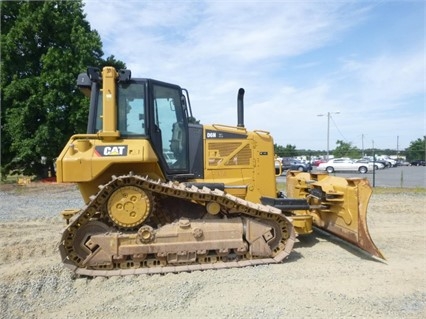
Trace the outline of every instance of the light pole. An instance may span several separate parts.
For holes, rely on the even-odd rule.
[[[316,116],[327,116],[327,152],[326,159],[328,162],[329,158],[329,147],[330,129],[330,122],[331,114],[340,114],[339,110],[338,112],[328,112],[325,114],[319,114]]]

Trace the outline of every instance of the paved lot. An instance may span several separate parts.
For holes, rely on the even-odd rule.
[[[410,188],[421,187],[426,187],[426,167],[422,166],[404,166],[402,167],[396,167],[385,169],[377,170],[373,173],[374,172],[369,172],[366,174],[360,174],[356,172],[352,173],[332,173],[336,176],[349,177],[365,177],[368,179],[372,186],[381,187],[406,187]],[[277,178],[277,181],[285,181],[285,172],[284,175]],[[315,167],[313,172],[316,172]]]

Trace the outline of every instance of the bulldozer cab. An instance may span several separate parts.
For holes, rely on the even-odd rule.
[[[126,70],[119,71],[120,76],[116,77],[111,83],[100,83],[101,77],[89,76],[98,71],[90,70],[85,74],[81,74],[78,83],[81,89],[88,88],[88,82],[92,82],[90,86],[91,93],[91,100],[87,133],[103,135],[107,133],[106,123],[113,123],[113,129],[123,139],[145,139],[149,140],[159,159],[159,163],[163,171],[169,175],[189,173],[188,150],[188,105],[186,96],[182,94],[182,89],[178,86],[150,79],[130,79],[130,75],[126,76],[121,76]],[[117,100],[111,105],[117,109],[108,109],[108,104],[103,101],[115,95]],[[115,94],[109,94],[115,89]]]

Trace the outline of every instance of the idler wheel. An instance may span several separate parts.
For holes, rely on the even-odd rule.
[[[133,228],[142,224],[148,217],[152,209],[152,202],[150,196],[143,190],[134,186],[123,186],[112,193],[108,201],[108,214],[115,225],[124,228]]]
[[[103,223],[99,221],[90,221],[82,226],[76,231],[73,242],[73,247],[78,256],[84,260],[88,255],[92,253],[92,247],[85,245],[93,235],[102,234],[111,231],[109,227]]]

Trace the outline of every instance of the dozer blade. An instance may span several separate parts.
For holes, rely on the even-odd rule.
[[[369,233],[367,223],[367,207],[372,193],[372,189],[367,179],[359,178],[346,178],[331,176],[325,173],[320,173],[316,174],[291,171],[287,173],[287,196],[290,198],[303,198],[307,199],[310,206],[310,211],[293,211],[297,215],[308,215],[312,216],[314,225],[347,241],[374,256],[385,259],[383,255],[373,242]]]

